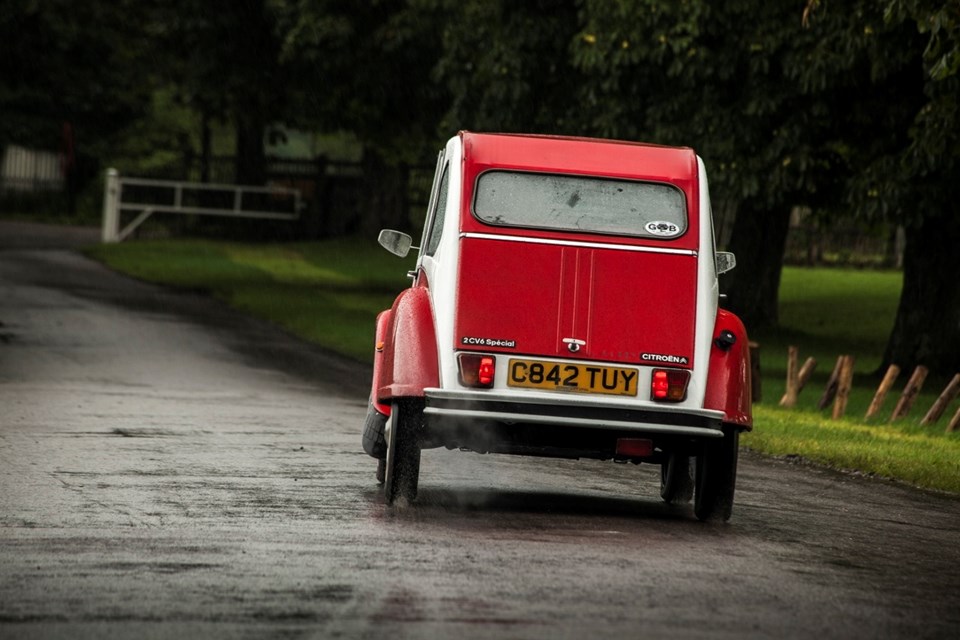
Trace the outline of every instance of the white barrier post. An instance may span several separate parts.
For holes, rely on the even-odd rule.
[[[109,168],[106,175],[103,209],[102,234],[102,241],[105,243],[112,243],[119,242],[119,201],[120,191],[119,174],[116,169]]]

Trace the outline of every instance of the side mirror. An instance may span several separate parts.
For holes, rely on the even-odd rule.
[[[400,257],[406,257],[412,247],[412,238],[407,234],[398,231],[387,229],[383,229],[378,236],[378,243],[391,253]]]
[[[736,259],[734,254],[729,252],[716,252],[716,270],[718,275],[728,272],[735,268],[736,264]]]

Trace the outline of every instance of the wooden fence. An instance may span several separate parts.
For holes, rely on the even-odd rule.
[[[817,406],[820,411],[832,406],[832,419],[838,419],[844,416],[850,391],[852,387],[854,359],[852,355],[839,355]],[[807,358],[802,367],[798,367],[799,349],[790,345],[788,352],[786,382],[786,390],[778,405],[789,408],[796,406],[799,395],[817,366],[815,358]],[[903,419],[910,413],[928,375],[928,369],[922,365],[915,368],[903,389],[889,417],[890,422]],[[937,423],[960,393],[960,373],[956,373],[924,415],[919,425],[926,426]],[[879,416],[887,396],[892,389],[901,371],[898,365],[890,364],[863,418],[869,421]],[[960,406],[945,428],[948,433],[960,430]],[[758,357],[758,350],[751,350],[751,357]]]

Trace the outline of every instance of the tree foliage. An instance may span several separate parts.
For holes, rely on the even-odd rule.
[[[853,161],[850,150],[859,148],[851,133],[868,143],[886,137],[888,129],[866,116],[873,102],[885,100],[880,81],[902,73],[902,63],[894,60],[887,66],[871,68],[868,52],[885,28],[880,10],[869,2],[856,2],[855,11],[819,13],[814,24],[804,27],[796,5],[748,0],[716,3],[700,0],[666,3],[652,1],[610,3],[587,0],[582,9],[583,30],[573,49],[574,61],[590,75],[583,100],[590,130],[596,134],[694,146],[707,163],[718,210],[737,212],[731,247],[740,257],[741,267],[726,279],[731,303],[752,327],[776,324],[778,283],[790,209],[804,205],[827,217],[838,208]]]
[[[958,192],[960,169],[960,5],[954,0],[810,0],[788,3],[759,0],[527,0],[243,0],[148,2],[89,0],[81,12],[64,0],[9,0],[0,10],[0,142],[55,138],[62,122],[75,122],[78,135],[108,142],[134,130],[153,146],[193,146],[196,136],[151,133],[137,121],[171,102],[203,123],[222,120],[234,128],[242,181],[262,178],[264,128],[276,121],[324,132],[349,131],[364,145],[371,173],[381,187],[401,185],[398,163],[423,160],[439,142],[458,128],[600,136],[693,146],[707,163],[716,209],[738,214],[731,242],[741,265],[727,281],[731,302],[753,328],[776,323],[777,286],[790,209],[803,205],[825,222],[841,214],[904,224],[908,235],[903,300],[886,358],[907,367],[920,361],[945,371],[960,368],[960,291],[952,274],[960,272]],[[368,209],[385,212],[392,204],[374,197]]]
[[[580,130],[576,115],[579,109],[577,88],[584,80],[569,59],[568,48],[578,29],[576,3],[572,0],[536,0],[518,3],[507,0],[446,0],[439,3],[448,17],[444,22],[441,55],[435,67],[434,78],[449,92],[450,98],[443,125],[448,131],[464,128],[489,131],[543,133],[576,133]]]
[[[261,184],[265,178],[264,131],[270,123],[283,120],[289,103],[290,74],[280,58],[281,43],[276,16],[262,0],[238,0],[211,2],[200,0],[178,0],[174,2],[159,2],[150,7],[145,17],[151,31],[151,40],[159,53],[155,72],[163,86],[172,87],[181,103],[197,113],[205,128],[212,119],[227,122],[233,126],[237,157],[236,178],[240,183]]]
[[[281,61],[293,69],[297,85],[288,87],[294,106],[290,114],[292,122],[328,131],[351,131],[370,153],[376,154],[391,162],[418,162],[431,153],[436,143],[437,125],[447,95],[430,78],[439,51],[442,14],[432,2],[377,0],[359,3],[348,0],[270,0],[270,6],[277,16],[282,45]]]
[[[64,123],[70,123],[78,139],[98,150],[113,142],[124,127],[136,119],[151,97],[140,79],[147,53],[140,24],[128,22],[124,14],[134,10],[136,3],[131,0],[119,0],[109,3],[96,0],[84,4],[82,10],[70,0],[6,0],[0,6],[0,145],[12,143],[28,146],[57,149],[61,143]]]

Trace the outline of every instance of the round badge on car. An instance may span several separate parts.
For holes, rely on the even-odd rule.
[[[645,224],[645,229],[649,234],[662,237],[670,237],[678,234],[680,230],[678,225],[674,223],[662,221],[652,221]]]

